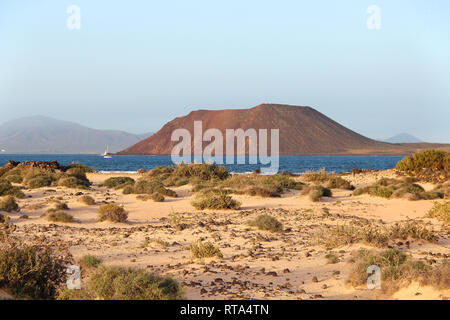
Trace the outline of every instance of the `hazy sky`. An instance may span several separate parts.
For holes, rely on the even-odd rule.
[[[172,1],[30,0],[0,0],[0,122],[28,115],[40,114],[77,122],[97,128],[119,129],[137,133],[157,130],[168,121],[196,109],[246,108],[262,103],[281,103],[311,106],[351,129],[373,138],[383,138],[402,132],[408,132],[428,141],[450,142],[450,0],[401,1],[361,0],[276,1],[250,0],[203,1],[189,0]],[[369,16],[366,11],[370,5],[377,5],[381,10],[381,30],[368,30],[366,23]],[[67,9],[72,3],[81,9],[81,29],[69,30],[66,23],[68,16]]]

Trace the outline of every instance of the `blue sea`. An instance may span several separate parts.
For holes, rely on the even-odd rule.
[[[99,155],[53,155],[31,154],[0,154],[0,166],[4,165],[8,160],[21,161],[50,161],[55,160],[63,165],[67,165],[73,162],[79,162],[94,168],[101,172],[134,172],[141,168],[148,170],[160,166],[166,166],[173,165],[170,156],[114,156],[110,159],[105,159]],[[355,156],[280,156],[280,161],[279,172],[302,173],[306,171],[317,170],[324,168],[330,172],[350,172],[353,168],[382,170],[393,168],[404,156],[373,155],[363,156]],[[230,172],[239,173],[251,172],[262,167],[259,163],[250,165],[247,160],[245,164],[239,164],[225,165]]]

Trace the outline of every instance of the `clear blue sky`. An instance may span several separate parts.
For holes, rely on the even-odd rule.
[[[28,115],[40,114],[77,122],[97,128],[115,128],[137,133],[157,130],[167,121],[196,109],[247,108],[264,102],[309,105],[354,130],[370,137],[381,138],[406,131],[428,141],[450,142],[450,0],[395,1],[367,0],[269,1],[259,0],[195,1],[130,1],[73,0],[69,1],[1,0],[0,7],[0,122]],[[367,15],[366,10],[369,5],[378,5],[381,9],[381,30],[369,30],[366,26]],[[68,30],[66,8],[73,3],[81,8],[81,30]]]

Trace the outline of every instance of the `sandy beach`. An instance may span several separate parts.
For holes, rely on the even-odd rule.
[[[60,187],[50,187],[26,190],[26,197],[19,200],[20,212],[10,213],[11,221],[16,227],[16,233],[26,239],[43,238],[52,245],[66,247],[76,261],[87,254],[94,255],[101,259],[105,265],[142,268],[148,271],[174,278],[184,285],[185,297],[190,299],[447,299],[450,295],[450,289],[440,290],[413,282],[392,295],[378,290],[350,286],[346,280],[351,270],[350,258],[351,253],[366,245],[354,243],[329,250],[318,244],[316,239],[325,226],[352,225],[369,222],[387,226],[410,219],[420,219],[439,236],[437,242],[432,243],[421,240],[400,241],[391,245],[431,264],[450,257],[450,242],[449,231],[438,220],[425,217],[435,200],[410,201],[405,199],[388,199],[366,195],[352,196],[352,191],[333,189],[333,197],[325,197],[319,202],[313,202],[299,191],[292,190],[285,192],[280,198],[265,198],[243,195],[232,195],[243,204],[240,210],[197,210],[190,204],[194,196],[189,185],[172,188],[177,194],[177,198],[166,198],[164,202],[143,201],[137,199],[135,194],[124,195],[122,191],[99,186],[106,179],[116,176],[126,176],[137,179],[141,176],[136,173],[88,173],[87,177],[93,184],[89,191]],[[68,204],[68,212],[76,219],[74,223],[49,223],[43,215],[50,206],[47,200],[56,198]],[[114,203],[124,206],[128,213],[128,221],[124,223],[97,222],[99,204]],[[222,251],[223,258],[193,259],[188,245],[197,240],[210,241]],[[356,187],[369,185],[382,178],[397,178],[397,173],[392,170],[343,175]],[[268,213],[283,223],[284,232],[273,233],[250,227],[247,222],[262,213]],[[91,195],[97,203],[91,207],[78,201],[82,195]],[[420,183],[425,190],[432,190],[435,186],[430,183]],[[325,256],[331,253],[338,259],[331,264]],[[174,227],[174,220],[183,228]]]

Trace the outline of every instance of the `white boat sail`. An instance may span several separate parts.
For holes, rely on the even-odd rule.
[[[106,149],[104,153],[103,154],[103,158],[108,159],[112,158],[108,150],[108,146],[106,146]]]

